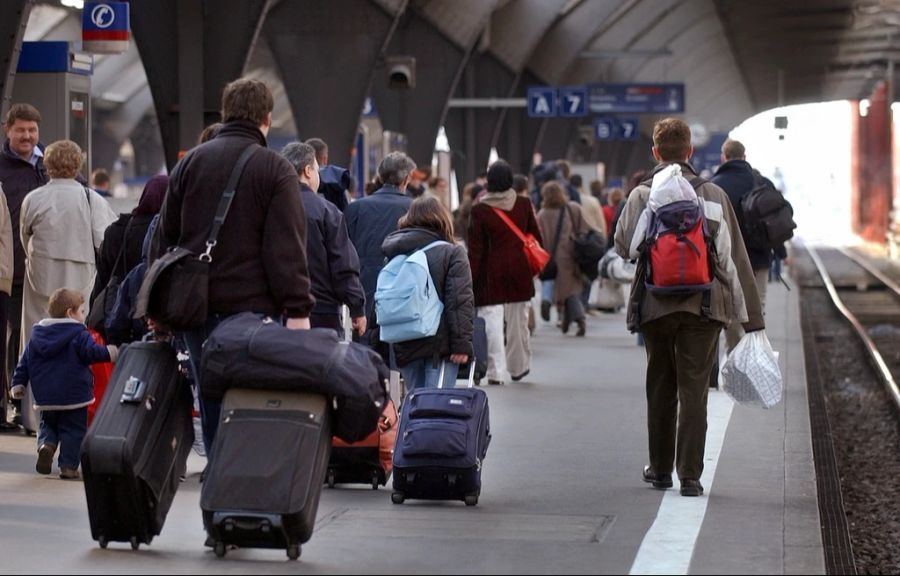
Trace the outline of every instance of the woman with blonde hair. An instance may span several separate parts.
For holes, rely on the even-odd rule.
[[[538,215],[538,223],[547,248],[556,264],[558,272],[553,285],[553,301],[559,310],[562,331],[565,335],[574,321],[578,327],[577,336],[584,336],[586,332],[586,324],[584,307],[580,297],[584,288],[584,279],[575,258],[575,235],[589,232],[591,228],[584,217],[580,206],[568,200],[568,195],[560,182],[552,181],[547,183],[541,188],[542,208]]]
[[[456,243],[450,214],[439,199],[425,195],[414,200],[407,214],[398,222],[398,230],[387,236],[381,248],[388,260],[400,255],[409,255],[428,246],[426,257],[431,278],[444,307],[438,330],[435,336],[393,344],[395,360],[406,383],[407,390],[425,387],[437,388],[442,370],[444,375],[442,387],[454,387],[459,366],[468,362],[473,353],[472,341],[475,310],[471,271],[465,249]]]

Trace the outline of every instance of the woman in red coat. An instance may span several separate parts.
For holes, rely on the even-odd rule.
[[[500,160],[489,166],[487,178],[487,191],[472,208],[468,232],[468,247],[478,316],[485,319],[488,342],[488,367],[487,378],[490,384],[501,384],[510,380],[518,381],[530,373],[531,355],[528,321],[530,302],[534,295],[534,280],[519,236],[504,221],[497,213],[501,210],[524,235],[531,234],[543,244],[532,206],[528,198],[518,196],[513,188],[513,171],[505,161]]]

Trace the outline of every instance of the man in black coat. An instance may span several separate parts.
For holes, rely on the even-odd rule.
[[[310,317],[312,328],[331,328],[343,337],[343,330],[340,305],[348,305],[354,331],[361,336],[366,328],[365,304],[366,296],[359,279],[360,265],[356,250],[350,241],[342,212],[333,204],[315,192],[319,184],[319,168],[314,147],[307,143],[293,142],[284,147],[281,153],[291,164],[297,172],[301,188],[301,197],[306,214],[307,226],[307,258],[312,292],[317,302]]]
[[[23,287],[25,271],[25,252],[20,240],[20,210],[26,194],[50,181],[43,163],[43,146],[39,141],[39,128],[41,116],[38,110],[29,104],[13,104],[4,121],[6,137],[0,155],[0,183],[6,196],[12,226],[14,263],[11,295],[0,292],[0,341],[4,347],[0,355],[0,369],[3,373],[0,383],[4,390],[17,364],[20,351]],[[0,429],[7,429],[5,411],[0,417]],[[10,334],[7,339],[7,326]]]
[[[748,239],[745,217],[742,207],[742,199],[761,183],[774,187],[772,183],[759,174],[746,160],[745,146],[737,140],[727,139],[722,148],[722,163],[711,181],[721,187],[728,195],[737,217],[754,274],[763,310],[765,312],[768,278],[768,273],[773,257],[773,250],[767,247],[754,246]],[[735,347],[743,335],[740,324],[733,322],[726,331],[726,340],[729,351]],[[786,250],[782,247],[776,252],[781,259],[786,257]]]
[[[366,314],[368,321],[368,331],[360,340],[373,348],[378,342],[375,334],[374,299],[378,275],[385,264],[385,258],[381,248],[386,237],[397,229],[399,219],[407,213],[413,199],[406,195],[406,191],[412,171],[416,169],[416,163],[406,155],[400,152],[394,152],[387,155],[379,165],[378,174],[384,186],[370,196],[351,203],[345,212],[349,236],[357,251],[361,261],[360,277],[366,296]]]

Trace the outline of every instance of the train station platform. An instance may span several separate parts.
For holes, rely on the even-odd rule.
[[[645,354],[625,328],[624,314],[590,317],[587,338],[560,335],[553,325],[540,322],[534,341],[534,367],[527,381],[486,388],[491,406],[493,441],[485,461],[482,498],[475,509],[459,503],[410,502],[392,505],[389,489],[343,487],[323,492],[315,534],[297,563],[287,561],[283,551],[234,550],[221,560],[205,547],[199,504],[201,458],[191,455],[188,478],[180,489],[161,536],[138,552],[118,543],[103,551],[91,540],[82,485],[34,473],[35,438],[0,435],[0,569],[4,573],[379,573],[822,574],[825,570],[817,502],[797,293],[772,283],[769,294],[768,335],[779,352],[786,383],[785,401],[768,411],[735,406],[723,392],[711,391],[706,470],[702,479],[707,494],[699,498],[682,498],[676,488],[660,492],[641,482],[641,471],[647,460],[646,408],[644,386]]]

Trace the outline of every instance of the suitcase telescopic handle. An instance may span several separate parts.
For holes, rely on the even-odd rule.
[[[470,373],[467,382],[467,388],[472,389],[474,386],[474,379],[476,360],[474,354],[469,358],[470,368]],[[446,364],[447,360],[441,361],[441,368],[439,376],[438,388],[440,389],[443,388]]]

